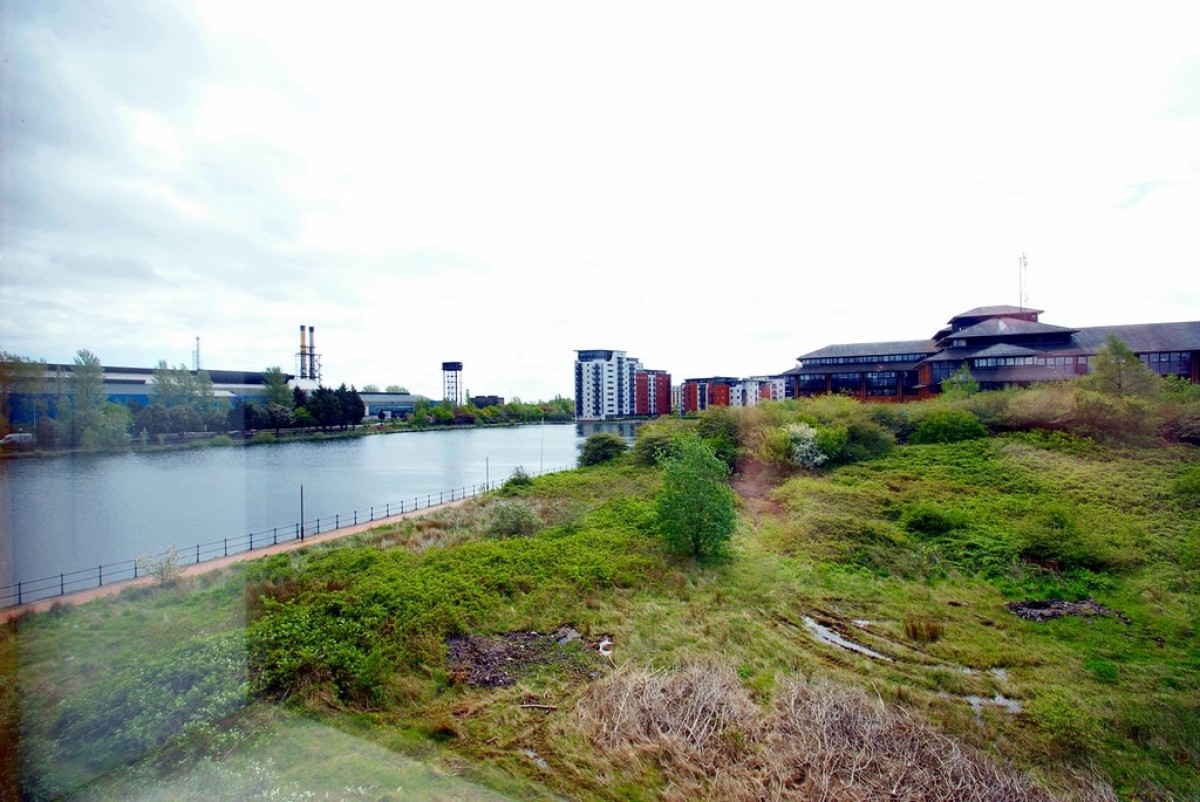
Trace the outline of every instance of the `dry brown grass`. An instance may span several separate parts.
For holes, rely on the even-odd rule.
[[[629,766],[644,760],[656,761],[668,782],[660,797],[671,800],[714,799],[753,802],[761,800],[819,800],[845,802],[900,800],[928,802],[1050,802],[1058,798],[1011,769],[938,733],[903,710],[828,682],[791,679],[781,683],[768,710],[759,709],[731,669],[723,666],[691,666],[667,673],[624,667],[587,690],[575,710],[577,726],[597,751],[596,757],[613,765]],[[1083,788],[1070,797],[1097,802],[1115,799],[1110,789],[1082,782]]]

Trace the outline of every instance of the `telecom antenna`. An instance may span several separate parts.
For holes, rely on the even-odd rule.
[[[1028,307],[1027,289],[1027,257],[1023,251],[1019,260],[1019,303],[1022,313]]]
[[[201,370],[200,353],[200,337],[196,336],[196,346],[194,354],[194,369],[197,373]]]

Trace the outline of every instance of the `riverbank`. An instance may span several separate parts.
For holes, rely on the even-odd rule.
[[[183,578],[196,576],[221,570],[235,564],[321,544],[384,527],[406,520],[417,518],[462,505],[467,499],[461,499],[383,518],[379,518],[371,522],[330,530],[317,535],[306,536],[304,540],[296,540],[181,567],[176,576]],[[152,576],[142,576],[21,605],[0,609],[0,624],[27,614],[43,612],[60,605],[79,605],[96,599],[114,595],[131,588],[153,585],[157,580]]]

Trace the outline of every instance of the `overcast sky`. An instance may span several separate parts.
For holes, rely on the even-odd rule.
[[[833,343],[928,337],[952,315],[980,305],[1020,302],[1019,256],[1028,254],[1027,297],[1049,323],[1074,326],[1200,319],[1200,3],[640,2],[320,3],[3,0],[0,81],[0,349],[56,362],[88,347],[110,365],[189,364],[196,336],[208,369],[295,369],[299,324],[314,325],[326,383],[397,384],[438,397],[443,360],[462,360],[469,392],[533,399],[572,394],[574,349],[618,348],[675,377],[775,373],[793,366],[797,355]]]

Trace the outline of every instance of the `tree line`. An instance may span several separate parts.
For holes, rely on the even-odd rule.
[[[310,392],[288,385],[287,375],[277,366],[263,371],[263,389],[258,398],[228,403],[216,396],[210,374],[159,361],[152,374],[153,391],[148,402],[133,400],[123,403],[109,402],[101,360],[91,350],[79,350],[70,368],[47,377],[47,363],[0,351],[0,434],[9,431],[18,404],[25,405],[19,417],[33,418],[37,444],[44,449],[112,450],[125,448],[134,443],[155,444],[185,433],[276,432],[291,429],[343,430],[362,424],[367,409],[356,388],[343,384],[336,388],[321,386]],[[515,397],[508,403],[480,408],[418,399],[411,414],[389,420],[389,426],[435,426],[559,422],[573,421],[572,399],[557,397],[548,402],[526,403]],[[404,392],[400,385],[388,385],[389,392]]]

